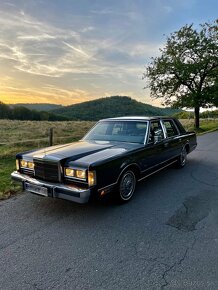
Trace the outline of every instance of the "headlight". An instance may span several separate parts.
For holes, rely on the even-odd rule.
[[[23,168],[34,169],[34,163],[29,161],[24,160],[20,160],[20,167]],[[19,164],[19,161],[18,162]]]
[[[25,168],[29,166],[27,166],[27,161],[23,160],[21,160],[20,163],[21,167]]]
[[[75,175],[75,170],[70,168],[65,168],[65,175],[67,176],[74,177]]]
[[[34,169],[34,163],[32,162],[28,162],[27,164],[29,169]]]
[[[70,168],[65,168],[65,176],[68,177],[73,177],[71,178],[86,180],[86,170],[76,169],[72,168],[68,167]]]
[[[76,177],[81,179],[85,179],[86,177],[86,171],[84,170],[76,170],[75,173],[76,173]]]

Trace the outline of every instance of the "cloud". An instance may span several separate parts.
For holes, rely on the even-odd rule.
[[[50,39],[56,39],[56,36],[51,35],[44,33],[43,33],[39,35],[21,35],[16,38],[19,40],[23,40],[32,41],[30,40],[37,41],[46,41]]]
[[[159,54],[159,50],[163,47],[163,43],[154,43],[138,42],[140,43],[135,43],[128,49],[129,53],[130,56],[137,57],[142,57],[145,59],[149,57],[153,57],[158,55]]]
[[[173,8],[170,6],[164,6],[164,10],[168,13],[169,13],[173,12]]]
[[[141,44],[136,45],[129,43],[124,44],[125,36],[115,31],[110,35],[106,36],[98,35],[98,30],[87,42],[87,37],[83,33],[90,31],[97,30],[92,26],[87,26],[84,28],[75,30],[62,28],[37,20],[22,10],[16,10],[12,13],[9,11],[0,11],[0,25],[2,26],[1,35],[4,42],[0,46],[0,59],[2,58],[14,61],[13,67],[19,71],[34,75],[59,78],[67,74],[77,74],[116,75],[119,77],[121,73],[130,72],[132,66],[127,63],[135,62],[137,57],[142,57],[150,49],[149,45]],[[98,13],[102,14],[115,12],[109,9],[105,9],[100,11],[93,11],[93,13]],[[118,63],[122,63],[123,67],[116,68]],[[125,14],[130,12],[120,12],[116,12]]]
[[[96,30],[95,29],[95,27],[91,26],[87,26],[89,27],[85,27],[80,30],[81,33],[85,33],[88,32]]]
[[[137,20],[139,16],[137,12],[129,10],[123,11],[120,10],[120,11],[116,8],[105,8],[103,9],[95,10],[91,10],[91,13],[102,16],[115,17],[122,17],[127,18],[131,20]]]
[[[4,5],[11,7],[15,7],[17,6],[13,3],[9,2],[4,2]]]
[[[80,49],[75,47],[72,45],[71,45],[68,43],[64,41],[62,42],[68,47],[72,49],[82,55],[88,58],[91,57],[86,53],[80,48]]]
[[[14,64],[9,63],[9,65],[13,65],[16,70],[32,74],[53,77],[59,77],[70,70],[68,68],[58,67],[62,59],[66,54],[66,50],[60,47],[64,40],[74,41],[78,42],[80,35],[74,31],[61,29],[36,20],[23,12],[26,17],[22,18],[20,13],[18,12],[10,14],[7,10],[6,12],[0,11],[0,20],[1,30],[0,34],[2,41],[0,44],[0,59],[6,59],[15,61]],[[80,52],[78,48],[76,52]]]

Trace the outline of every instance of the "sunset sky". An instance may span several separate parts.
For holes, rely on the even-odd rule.
[[[156,105],[161,103],[150,99],[148,90],[143,89],[142,75],[146,65],[151,57],[159,54],[159,48],[163,46],[167,35],[179,29],[185,24],[211,22],[217,18],[218,4],[217,0],[110,0],[30,0],[0,0],[0,101],[7,103],[53,103],[66,105],[113,95],[128,95],[140,101]]]

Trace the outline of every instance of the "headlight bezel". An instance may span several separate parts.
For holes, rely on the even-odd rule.
[[[32,160],[22,159],[16,159],[16,166],[17,170],[26,170],[34,172],[34,162]]]
[[[65,179],[71,180],[76,182],[79,181],[87,183],[90,187],[96,185],[96,171],[92,170],[85,169],[81,168],[68,166],[69,167],[64,167],[64,175]],[[83,172],[84,176],[83,178],[77,176],[79,175],[78,172]],[[67,174],[67,171],[69,171],[69,174]],[[71,175],[70,173],[71,171]]]
[[[71,166],[67,167],[64,167],[64,177],[68,179],[68,178],[71,179],[83,181],[87,181],[87,169],[85,169],[74,167],[70,167]],[[84,175],[84,177],[80,177],[77,175],[79,175],[82,174]],[[68,175],[67,172],[67,171],[69,171]],[[70,173],[71,171],[71,175]]]

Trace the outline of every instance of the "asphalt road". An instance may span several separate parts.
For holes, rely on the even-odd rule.
[[[86,205],[79,205],[65,201],[45,198],[29,194],[23,194],[9,200],[0,203],[0,290],[18,289],[34,289],[132,289],[218,289],[218,131],[198,137],[198,148],[189,155],[189,161],[185,168],[181,169],[169,168],[145,180],[138,185],[134,199],[128,204],[121,206],[106,204],[93,203]]]

